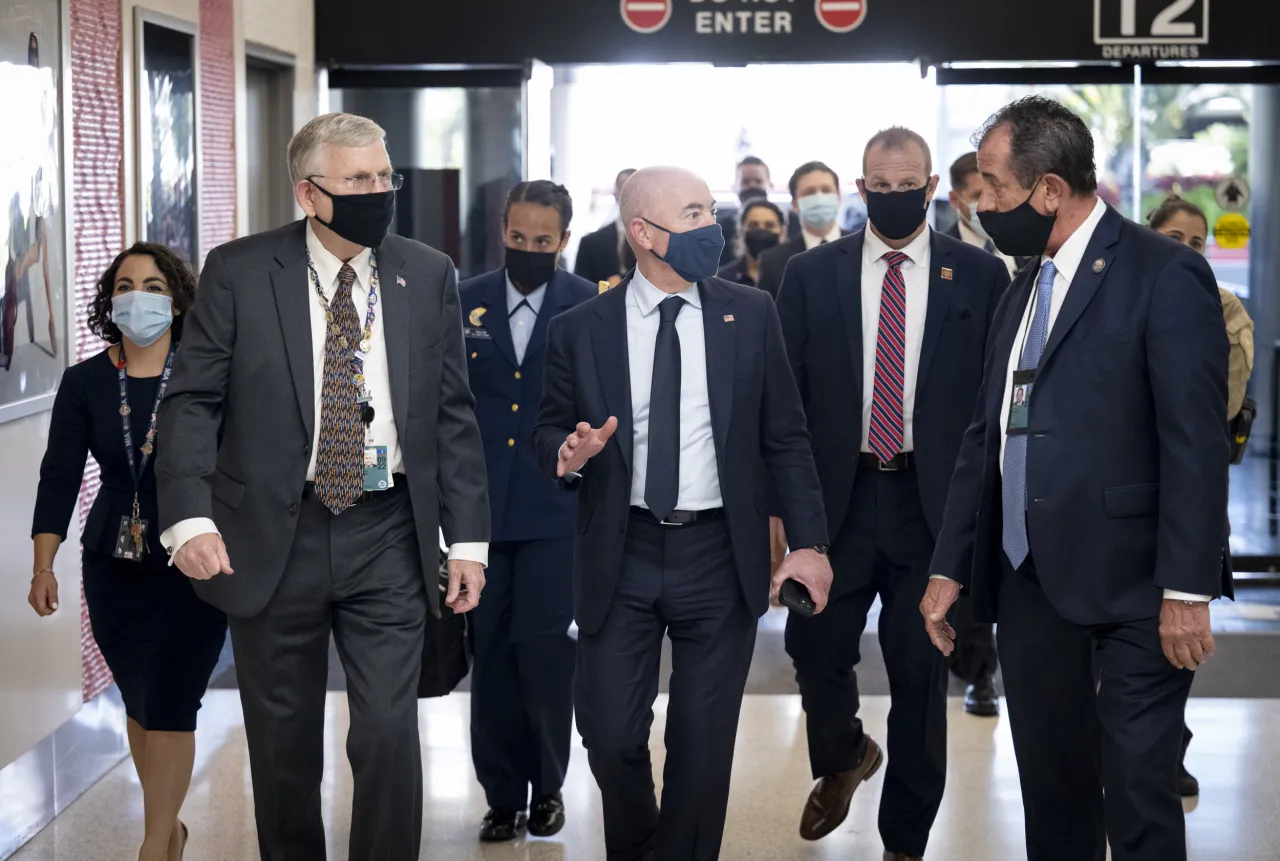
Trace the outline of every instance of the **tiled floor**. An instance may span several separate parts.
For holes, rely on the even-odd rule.
[[[755,695],[746,698],[738,743],[731,804],[722,857],[726,861],[801,859],[879,861],[882,849],[875,826],[879,776],[860,790],[844,828],[819,844],[806,844],[795,835],[799,811],[809,787],[802,716],[797,696]],[[1201,800],[1186,816],[1191,861],[1274,861],[1280,857],[1280,784],[1271,765],[1280,757],[1280,700],[1194,699],[1188,717],[1196,735],[1188,763],[1203,785]],[[422,704],[421,724],[426,754],[426,800],[423,859],[451,861],[603,861],[599,798],[580,748],[576,751],[565,793],[570,823],[556,839],[482,848],[473,837],[485,807],[470,764],[466,694]],[[953,698],[950,717],[950,774],[947,794],[931,842],[929,858],[938,861],[1009,861],[1024,857],[1019,786],[1007,722],[967,717]],[[236,692],[210,691],[202,714],[196,777],[183,814],[192,831],[186,861],[250,861],[257,858],[248,764]],[[140,792],[131,766],[125,762],[15,856],[15,861],[133,861],[140,833]],[[343,749],[347,717],[344,695],[334,692],[329,699],[324,804],[333,861],[346,859],[351,784]],[[862,712],[869,731],[883,741],[888,698],[867,697]],[[655,763],[660,777],[664,699],[659,701],[654,741]]]

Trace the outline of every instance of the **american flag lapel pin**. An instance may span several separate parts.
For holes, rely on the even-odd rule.
[[[403,277],[404,276],[397,275],[396,280],[397,285],[402,287],[407,286],[407,283]]]
[[[730,323],[734,322],[735,317],[731,314],[723,315],[723,322]]]

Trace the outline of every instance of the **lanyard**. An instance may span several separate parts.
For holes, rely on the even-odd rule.
[[[176,351],[176,343],[170,345],[161,379],[151,413],[149,426],[144,443],[141,447],[141,459],[136,461],[134,451],[132,426],[130,417],[132,410],[128,402],[127,359],[123,343],[119,347],[119,359],[117,363],[120,395],[120,404],[119,413],[122,419],[124,446],[135,489],[134,500],[134,519],[138,518],[138,488],[150,456],[154,449],[154,441],[156,433],[158,408],[164,395],[172,369],[172,365]]]
[[[371,249],[370,254],[371,277],[369,286],[366,316],[359,343],[355,345],[348,345],[343,338],[341,343],[344,348],[350,346],[352,350],[352,371],[357,390],[357,402],[367,403],[370,399],[364,376],[364,358],[370,350],[373,327],[376,317],[376,307],[378,303],[379,276],[375,250]],[[307,262],[310,278],[330,331],[336,328],[335,315],[331,307],[331,302],[325,298],[323,287],[308,249]]]

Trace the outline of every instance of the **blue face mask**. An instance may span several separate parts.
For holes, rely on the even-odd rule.
[[[803,225],[813,231],[826,231],[836,221],[840,207],[840,198],[837,194],[829,193],[814,193],[798,199],[799,214]]]
[[[714,223],[682,233],[675,233],[650,221],[646,217],[645,221],[653,227],[669,234],[668,249],[664,257],[651,249],[654,256],[666,263],[681,277],[693,284],[716,275],[725,243],[720,223]]]
[[[155,343],[172,325],[173,317],[171,297],[163,295],[138,291],[132,291],[114,297],[112,301],[112,321],[127,339],[140,347],[146,347]]]

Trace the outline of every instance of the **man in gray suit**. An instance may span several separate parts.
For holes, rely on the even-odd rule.
[[[438,529],[451,546],[446,604],[457,613],[475,608],[483,588],[490,527],[485,466],[467,376],[454,267],[444,254],[388,232],[400,176],[392,172],[382,128],[365,118],[331,113],[307,124],[290,143],[289,164],[304,222],[235,241],[210,252],[159,420],[162,445],[157,464],[164,544],[201,596],[229,616],[249,748],[260,850],[263,861],[310,861],[326,858],[320,801],[328,643],[332,631],[347,677],[350,725],[347,747],[354,777],[350,854],[352,861],[416,861],[421,839],[422,779],[416,704],[426,613],[440,614]]]

